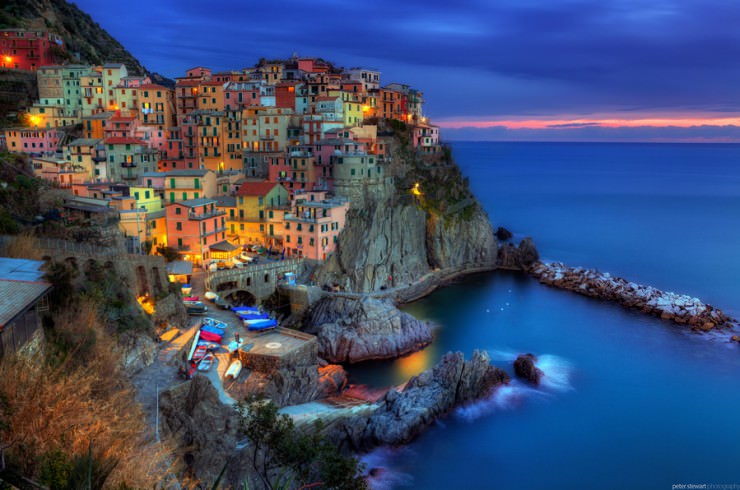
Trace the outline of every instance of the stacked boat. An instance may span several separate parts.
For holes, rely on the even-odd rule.
[[[190,375],[194,374],[195,370],[205,371],[209,370],[215,359],[213,352],[219,348],[223,339],[227,325],[223,322],[210,318],[204,318],[199,328],[196,332],[188,357],[188,361],[190,365]]]
[[[239,319],[242,320],[243,324],[247,327],[248,331],[263,331],[272,329],[278,326],[278,321],[270,317],[267,313],[263,312],[257,307],[240,306],[231,308]]]

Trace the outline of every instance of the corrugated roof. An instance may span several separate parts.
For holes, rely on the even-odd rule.
[[[174,261],[167,264],[166,269],[168,274],[173,275],[188,275],[192,274],[193,268],[193,263],[186,261]]]
[[[184,200],[179,202],[174,203],[175,205],[180,204],[191,208],[209,204],[213,203],[213,204],[217,203],[215,199],[205,198],[199,198],[197,199]]]
[[[93,138],[78,138],[66,145],[72,147],[77,146],[94,146],[103,141],[101,139]]]
[[[0,281],[0,330],[5,328],[5,326],[18,316],[36,303],[51,287],[49,283],[37,281],[33,282],[29,281],[11,280],[4,279]]]
[[[24,281],[39,281],[45,273],[39,269],[44,265],[43,261],[32,260],[28,259],[21,259],[5,257],[0,257],[0,279],[4,280],[6,279]]]
[[[220,242],[219,242],[209,246],[209,249],[219,251],[226,252],[230,252],[238,249],[238,247],[225,240]]]

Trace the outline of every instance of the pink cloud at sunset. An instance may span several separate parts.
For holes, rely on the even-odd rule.
[[[434,122],[441,127],[453,129],[462,128],[488,128],[501,127],[509,129],[570,129],[583,127],[626,128],[649,127],[673,127],[686,128],[702,126],[740,126],[740,117],[719,117],[685,116],[683,117],[659,117],[617,118],[608,117],[600,118],[570,118],[520,119],[485,120],[475,120],[439,119]]]

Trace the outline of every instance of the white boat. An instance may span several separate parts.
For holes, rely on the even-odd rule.
[[[219,298],[217,294],[210,291],[208,291],[204,293],[204,297],[209,300],[214,301]]]
[[[199,339],[200,335],[200,329],[197,329],[193,340],[192,346],[189,352],[187,360],[190,361],[192,358],[198,344]]]
[[[228,326],[228,324],[224,322],[208,317],[202,319],[201,324],[203,326],[209,326],[218,328],[222,330],[226,330]]]
[[[239,375],[242,368],[241,360],[235,360],[228,368],[225,374],[225,379],[236,379]]]

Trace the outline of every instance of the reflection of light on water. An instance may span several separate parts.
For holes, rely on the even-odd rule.
[[[432,366],[432,362],[431,349],[425,349],[398,359],[394,364],[396,378],[406,380],[411,377],[419,374]]]

